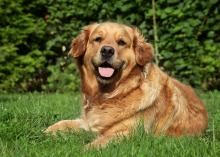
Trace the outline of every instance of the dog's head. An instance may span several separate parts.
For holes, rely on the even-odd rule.
[[[75,58],[80,59],[80,66],[84,66],[86,70],[92,72],[95,76],[98,82],[105,85],[110,84],[119,80],[126,78],[134,67],[141,67],[148,63],[152,61],[153,55],[153,51],[152,46],[148,43],[146,43],[143,37],[136,28],[132,28],[125,25],[114,23],[108,22],[103,23],[90,25],[83,28],[82,32],[74,39],[72,43],[72,47],[70,51],[71,55]]]

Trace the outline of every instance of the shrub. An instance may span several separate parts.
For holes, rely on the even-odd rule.
[[[78,90],[79,79],[77,70],[73,64],[66,63],[65,59],[72,39],[77,35],[81,27],[93,22],[98,22],[110,20],[132,25],[137,26],[151,43],[154,43],[153,32],[153,24],[152,19],[153,13],[151,1],[137,0],[133,1],[123,0],[115,0],[104,2],[100,0],[76,0],[72,1],[66,0],[40,0],[36,1],[20,0],[16,1],[0,0],[0,16],[1,20],[0,29],[0,51],[1,55],[0,62],[0,91],[31,91],[35,90],[56,91]],[[201,87],[204,89],[220,89],[220,36],[219,38],[220,28],[219,26],[220,20],[218,0],[207,1],[203,0],[189,0],[181,2],[177,0],[160,0],[156,2],[156,16],[158,31],[159,41],[157,42],[159,50],[159,66],[172,75],[185,82],[197,87]]]
[[[41,90],[41,84],[45,82],[46,76],[42,75],[43,71],[45,71],[47,63],[47,56],[55,52],[46,49],[45,41],[47,41],[46,34],[46,23],[41,14],[41,9],[45,3],[36,3],[34,2],[29,4],[28,1],[22,0],[14,1],[0,0],[0,17],[1,21],[0,28],[0,51],[1,55],[0,64],[1,64],[0,71],[0,89],[3,91],[18,91],[37,90]],[[35,8],[41,8],[38,10]]]

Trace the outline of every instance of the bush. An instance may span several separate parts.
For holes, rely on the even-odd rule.
[[[20,0],[16,1],[0,0],[0,16],[1,20],[0,29],[0,50],[1,54],[0,63],[0,91],[32,91],[36,90],[41,91],[57,91],[78,90],[79,79],[77,70],[73,64],[66,63],[65,58],[72,38],[76,36],[82,26],[86,25],[93,22],[99,22],[109,20],[137,26],[143,33],[150,42],[154,43],[153,36],[153,26],[151,1],[137,0],[133,1],[123,0],[114,0],[106,2],[99,0],[76,0],[72,1],[66,0],[40,0],[36,1]],[[218,0],[207,1],[203,0],[189,0],[181,2],[177,0],[160,0],[156,2],[157,8],[156,12],[159,38],[158,44],[159,50],[159,66],[172,75],[185,82],[197,87],[201,87],[204,89],[220,89],[220,36],[219,38],[220,28],[219,26],[220,20]]]
[[[1,54],[0,65],[1,63],[0,72],[0,89],[3,91],[18,91],[37,90],[41,90],[41,84],[46,82],[46,76],[44,75],[46,72],[46,66],[48,61],[46,57],[55,53],[47,49],[45,44],[47,40],[46,33],[46,27],[47,25],[41,14],[43,5],[46,3],[28,3],[28,1],[22,0],[14,1],[0,0],[0,16],[1,20],[0,33],[0,50]],[[35,8],[41,8],[38,10]]]
[[[219,77],[220,73],[220,39],[218,35],[220,29],[219,25],[220,19],[219,11],[220,7],[217,4],[217,0],[210,1],[188,0],[183,3],[179,3],[174,0],[167,6],[161,2],[158,6],[158,12],[159,32],[160,40],[159,45],[161,57],[160,60],[160,65],[162,66],[173,75],[185,82],[187,82],[194,86],[201,87],[204,89],[220,89],[220,81]]]
[[[78,91],[80,86],[79,75],[78,71],[76,69],[76,65],[74,64],[69,64],[74,61],[71,60],[73,59],[67,59],[67,57],[63,58],[59,58],[56,65],[52,65],[48,66],[48,70],[50,74],[47,79],[47,83],[42,86],[44,91],[55,92],[55,91],[59,92],[72,91]]]

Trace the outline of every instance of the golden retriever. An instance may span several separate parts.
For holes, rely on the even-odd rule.
[[[152,62],[153,58],[153,48],[149,43],[145,42],[144,38],[137,29],[121,24],[109,22],[91,24],[83,28],[82,32],[73,40],[70,52],[72,56],[76,59],[81,78],[81,86],[83,103],[82,108],[82,115],[80,119],[72,120],[62,120],[47,128],[45,132],[55,133],[57,131],[73,129],[73,130],[84,129],[90,131],[98,132],[98,137],[88,145],[98,147],[103,146],[108,143],[111,139],[129,134],[135,129],[140,122],[143,122],[146,132],[150,132],[156,135],[162,134],[171,136],[190,135],[199,135],[207,128],[208,120],[208,115],[201,100],[196,95],[192,88],[179,82],[162,71]]]

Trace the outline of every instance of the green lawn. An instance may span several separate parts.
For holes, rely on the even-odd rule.
[[[159,137],[155,137],[145,134],[141,126],[136,133],[129,138],[123,139],[120,143],[114,142],[104,149],[98,150],[93,150],[85,151],[83,146],[93,139],[95,135],[90,133],[84,132],[77,133],[61,134],[57,137],[47,136],[43,134],[41,130],[61,119],[70,119],[78,117],[80,114],[80,100],[79,94],[70,93],[64,94],[41,94],[37,93],[33,94],[6,94],[0,95],[0,156],[3,157],[7,156],[14,157],[24,156],[27,157],[42,157],[46,156],[51,157],[63,157],[92,156],[96,157],[99,156],[122,157],[126,156],[131,157],[133,156],[148,157],[154,156],[159,157],[165,156],[182,157],[197,157],[220,156],[220,92],[208,92],[206,93],[201,93],[200,95],[206,104],[206,107],[209,113],[209,127],[206,132],[202,137],[183,137],[179,138]]]

